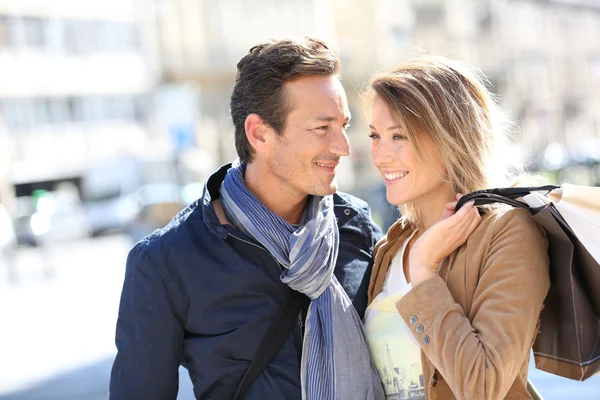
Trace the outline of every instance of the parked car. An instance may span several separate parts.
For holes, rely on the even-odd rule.
[[[8,257],[8,253],[13,252],[16,245],[16,236],[12,220],[7,210],[4,205],[0,203],[0,258],[4,259]]]
[[[150,184],[141,186],[136,192],[136,196],[139,206],[137,214],[131,226],[130,234],[133,241],[138,241],[154,231],[167,225],[176,214],[184,208],[187,204],[182,201],[182,192],[179,185],[171,183],[161,183],[157,184]]]
[[[134,219],[138,211],[138,204],[134,195],[119,195],[109,196],[92,200],[88,200],[85,205],[90,223],[92,236],[97,236],[111,232],[125,232]]]
[[[49,216],[49,229],[43,237],[47,242],[54,242],[74,240],[90,237],[91,233],[91,229],[89,219],[86,210],[79,196],[70,192],[55,191],[50,193],[54,202],[53,211]]]
[[[33,217],[37,214],[36,205],[36,200],[31,196],[21,196],[14,199],[14,208],[13,223],[16,236],[17,245],[24,245],[37,246],[39,243],[39,236],[44,234],[47,229],[44,225],[42,220],[38,217]]]
[[[137,164],[134,159],[125,157],[123,158],[109,159],[96,162],[83,173],[81,189],[83,201],[88,214],[92,235],[96,236],[110,232],[125,232],[129,227],[138,212],[138,205],[134,195],[135,191],[139,185],[138,180],[139,173]]]
[[[77,195],[68,191],[46,192],[37,196],[23,196],[15,198],[15,213],[13,220],[18,245],[28,245],[37,246],[46,242],[50,243],[84,238],[89,236],[91,230],[88,217],[81,201]]]
[[[0,270],[6,268],[6,277],[9,282],[16,282],[17,278],[15,269],[14,260],[17,243],[12,220],[6,208],[0,202]],[[2,278],[1,273],[0,278]]]

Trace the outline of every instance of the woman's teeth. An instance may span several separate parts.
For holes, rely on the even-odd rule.
[[[399,179],[404,177],[409,173],[406,171],[402,172],[400,172],[386,173],[384,175],[386,180],[394,180]]]

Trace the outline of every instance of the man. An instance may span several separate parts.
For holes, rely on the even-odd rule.
[[[304,293],[312,300],[304,329],[301,318],[279,351],[246,392],[245,399],[379,398],[379,378],[372,371],[360,322],[365,309],[372,250],[382,231],[370,220],[370,209],[364,201],[338,191],[335,176],[340,158],[350,153],[346,131],[350,118],[346,97],[339,79],[340,63],[333,51],[322,41],[307,39],[302,43],[290,40],[271,41],[254,46],[240,62],[230,104],[239,161],[219,168],[207,181],[203,197],[182,211],[170,224],[138,243],[129,254],[116,334],[117,354],[111,376],[111,399],[175,399],[178,388],[178,366],[187,366],[197,399],[231,399],[291,289]]]

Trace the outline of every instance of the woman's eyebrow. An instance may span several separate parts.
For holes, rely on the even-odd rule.
[[[399,130],[400,128],[399,126],[395,125],[393,126],[392,126],[386,129],[389,131],[392,130]],[[373,126],[369,124],[369,128],[374,129],[372,130],[376,130],[377,129]]]

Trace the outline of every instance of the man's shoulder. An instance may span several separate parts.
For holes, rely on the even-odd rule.
[[[334,202],[336,210],[336,216],[338,219],[338,225],[353,229],[356,233],[369,238],[369,246],[373,247],[374,243],[382,236],[381,228],[372,220],[370,207],[367,202],[353,195],[342,192],[336,192],[334,195]]]
[[[367,202],[353,195],[343,192],[338,191],[334,195],[334,204],[337,206],[345,206],[353,208],[360,212],[365,212],[370,213],[370,208]]]
[[[181,248],[189,248],[190,242],[195,241],[193,235],[202,235],[204,223],[203,222],[203,211],[197,200],[182,210],[165,226],[156,230],[138,242],[135,246],[138,250],[142,250],[152,258],[160,258],[167,248],[171,252]]]

